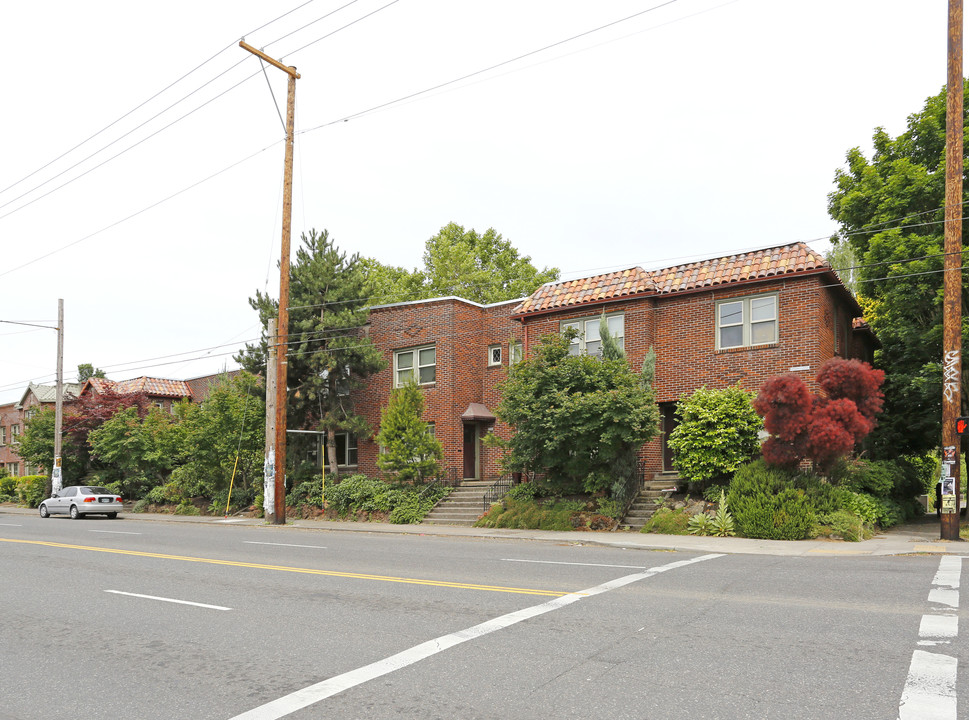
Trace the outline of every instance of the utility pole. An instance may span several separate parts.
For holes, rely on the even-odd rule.
[[[943,367],[942,443],[943,447],[940,539],[959,540],[960,496],[960,450],[956,422],[961,410],[962,348],[962,232],[963,175],[963,4],[962,0],[949,0],[948,11],[947,98],[946,127],[946,172],[944,226]]]
[[[285,524],[285,485],[287,406],[287,380],[288,362],[287,358],[289,315],[289,280],[292,192],[295,98],[296,80],[300,77],[295,68],[287,66],[240,40],[241,47],[288,74],[288,81],[283,209],[280,273],[280,288],[278,321],[275,442],[275,483],[273,524]]]
[[[57,344],[56,382],[55,401],[54,455],[51,482],[53,492],[60,492],[63,486],[62,465],[62,431],[63,409],[63,362],[64,340],[64,299],[58,299]]]
[[[275,441],[276,385],[276,375],[277,371],[276,362],[276,318],[271,318],[268,322],[268,332],[267,337],[268,355],[266,367],[266,403],[265,436],[264,487],[263,500],[264,516],[269,522],[274,522],[275,514],[275,455],[274,451]]]

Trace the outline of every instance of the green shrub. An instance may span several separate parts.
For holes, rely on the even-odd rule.
[[[16,479],[5,474],[0,476],[0,502],[8,502],[16,499],[17,495],[16,486],[17,486]]]
[[[132,513],[142,513],[147,512],[149,503],[148,499],[143,499],[136,501],[132,508]]]
[[[544,506],[534,500],[510,498],[507,494],[502,501],[493,505],[475,525],[481,527],[509,528],[518,529],[534,529],[567,531],[575,529],[572,518],[576,511],[569,509],[567,501],[564,507],[561,501]]]
[[[534,481],[526,483],[520,483],[512,486],[506,494],[507,497],[518,500],[530,500],[540,495],[539,489]]]
[[[609,498],[600,498],[598,501],[598,513],[616,520],[621,520],[623,512],[623,505],[616,500]]]
[[[406,490],[393,490],[386,495],[392,507],[387,520],[392,524],[419,524],[439,500],[451,491],[447,488],[441,488],[424,493],[418,489]]]
[[[322,507],[323,488],[321,475],[317,475],[294,486],[292,490],[286,495],[286,503],[288,507],[297,507],[301,505],[311,505],[317,507]],[[328,500],[329,498],[330,490],[329,486],[326,491]]]
[[[174,514],[188,516],[197,516],[201,515],[201,511],[188,500],[183,500],[175,509]]]
[[[353,511],[361,511],[388,510],[389,507],[383,497],[390,488],[387,484],[379,480],[373,479],[361,474],[345,477],[337,484],[327,489],[326,498],[328,506],[333,509],[342,517]]]
[[[829,526],[834,533],[846,541],[851,542],[857,542],[862,539],[864,532],[864,527],[861,520],[858,516],[847,510],[838,510],[830,514],[818,516],[818,521],[820,525]]]
[[[816,523],[816,516],[810,500],[805,490],[794,487],[794,475],[789,471],[767,466],[763,460],[758,460],[740,468],[731,482],[727,498],[733,514],[736,530],[739,534],[746,537],[785,540],[799,540],[809,537]]]
[[[688,525],[691,515],[683,509],[675,510],[663,507],[657,510],[644,525],[641,532],[650,533],[680,535],[684,535],[688,533]]]
[[[46,489],[47,477],[44,475],[33,475],[31,476],[24,476],[16,478],[16,495],[19,503],[25,506],[33,508],[39,507],[40,503],[47,498]]]

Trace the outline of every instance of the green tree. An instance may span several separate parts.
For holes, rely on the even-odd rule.
[[[508,444],[507,468],[513,471],[536,470],[547,474],[549,481],[567,485],[581,482],[587,491],[610,489],[633,453],[656,434],[659,415],[652,392],[623,359],[608,360],[586,355],[569,355],[569,344],[575,330],[569,330],[564,334],[554,333],[543,337],[535,353],[514,366],[501,386],[502,398],[496,409],[496,416],[515,430]]]
[[[529,295],[541,285],[559,279],[559,270],[555,268],[536,269],[528,256],[523,256],[492,227],[481,235],[473,229],[468,230],[452,222],[426,241],[422,268],[409,272],[402,268],[382,265],[374,260],[368,261],[374,304],[415,300],[444,296],[457,296],[483,304],[515,299]]]
[[[321,234],[312,230],[303,236],[291,269],[290,319],[288,357],[288,378],[289,394],[287,423],[289,427],[326,431],[330,477],[338,477],[335,433],[344,432],[362,436],[370,431],[364,418],[355,411],[353,390],[363,387],[366,378],[387,366],[382,353],[363,332],[367,322],[369,281],[365,266],[357,254],[348,256],[338,248],[325,229]],[[248,372],[265,373],[268,320],[278,315],[278,301],[258,290],[249,303],[259,314],[263,327],[263,339],[258,346],[249,345],[236,359]]]
[[[173,468],[184,439],[181,427],[171,415],[154,407],[141,419],[136,407],[128,407],[118,411],[98,428],[91,431],[88,437],[92,455],[106,464],[108,471],[120,485],[123,495],[131,497],[141,497],[146,490],[165,481]]]
[[[763,424],[752,404],[753,393],[747,392],[738,384],[721,390],[702,387],[680,400],[676,408],[679,424],[670,435],[668,443],[674,452],[673,464],[683,478],[694,481],[707,480],[733,473],[739,466],[751,460],[758,449],[758,434]]]
[[[178,457],[185,464],[177,470],[182,480],[192,486],[201,486],[207,495],[212,496],[234,484],[233,497],[238,495],[250,498],[261,489],[265,444],[264,423],[265,412],[264,387],[259,379],[245,372],[233,378],[223,377],[201,404],[184,404],[179,410],[183,417],[182,424],[183,441]]]
[[[99,378],[105,378],[105,372],[101,369],[97,369],[90,363],[78,364],[78,382],[83,384],[88,379],[92,377]]]
[[[829,195],[828,210],[841,227],[835,245],[848,244],[858,259],[859,300],[883,347],[875,355],[875,365],[885,370],[885,412],[870,439],[877,453],[892,457],[901,453],[919,454],[939,444],[942,386],[942,293],[946,91],[929,98],[921,111],[908,117],[907,129],[895,139],[880,127],[873,134],[874,154],[869,161],[857,146],[847,152],[847,166],[835,172],[836,190]],[[961,415],[969,414],[969,365],[963,362]],[[969,293],[963,292],[963,338],[967,335]]]
[[[625,359],[625,352],[616,335],[612,334],[609,329],[607,317],[603,311],[600,320],[599,331],[599,335],[601,342],[601,351],[603,359],[610,360]]]
[[[430,433],[428,424],[422,420],[424,405],[423,390],[415,382],[408,382],[392,391],[387,405],[381,412],[381,427],[376,439],[381,448],[377,463],[381,471],[401,481],[422,482],[440,473],[440,461],[443,457],[443,448],[435,436]]]
[[[42,468],[49,474],[53,466],[54,448],[55,408],[46,405],[33,415],[25,424],[24,430],[19,437],[18,455],[30,466]],[[64,435],[62,442],[62,473],[68,484],[84,476],[86,453],[80,452],[71,435]]]

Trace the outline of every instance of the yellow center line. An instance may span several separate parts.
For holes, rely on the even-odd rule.
[[[335,577],[372,580],[439,587],[557,597],[573,594],[568,592],[496,586],[419,579],[333,571],[263,564],[146,552],[118,549],[19,539],[0,538],[0,542],[37,545],[51,547],[143,557],[247,568],[299,573]]]

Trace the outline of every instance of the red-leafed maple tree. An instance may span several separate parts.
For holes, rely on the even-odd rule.
[[[764,419],[765,429],[772,435],[762,446],[763,455],[768,464],[795,467],[803,460],[811,460],[818,470],[824,471],[838,458],[850,452],[875,426],[875,417],[883,405],[882,385],[885,373],[861,361],[833,358],[823,365],[816,378],[823,395],[812,395],[802,379],[794,373],[772,377],[762,385],[754,402],[755,409]]]

